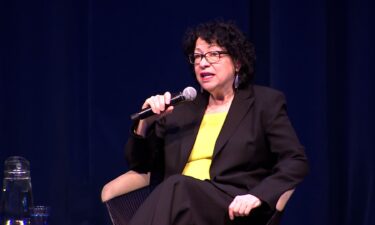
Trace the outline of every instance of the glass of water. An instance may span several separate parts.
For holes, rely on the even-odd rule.
[[[0,208],[0,213],[1,225],[25,225],[29,224],[30,213],[30,209],[33,205],[32,190],[31,186],[30,169],[30,165],[29,161],[22,157],[18,156],[12,156],[7,158],[4,164],[4,172],[3,187],[1,191]]]

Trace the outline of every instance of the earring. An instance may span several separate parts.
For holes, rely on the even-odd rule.
[[[234,89],[238,89],[239,85],[239,76],[237,72],[235,75],[234,83],[233,86],[234,84]]]

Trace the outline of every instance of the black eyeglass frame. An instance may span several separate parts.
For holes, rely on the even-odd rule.
[[[199,53],[194,53],[189,55],[188,57],[191,64],[199,64],[202,60],[204,57],[208,63],[215,63],[221,60],[221,55],[226,54],[230,54],[226,51],[210,51],[203,54]],[[213,57],[217,57],[217,59],[215,60],[210,59],[210,57],[207,57],[208,54],[212,54],[213,53],[217,53],[217,56],[211,56],[211,59]],[[198,57],[201,59],[197,62],[195,61],[199,58]]]

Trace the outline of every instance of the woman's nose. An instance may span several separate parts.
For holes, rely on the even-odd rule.
[[[200,63],[198,64],[202,67],[206,67],[210,65],[210,64],[205,57],[202,57]]]

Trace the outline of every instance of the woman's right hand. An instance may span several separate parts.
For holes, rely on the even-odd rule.
[[[170,104],[171,96],[170,92],[165,92],[164,95],[159,95],[151,96],[150,98],[146,99],[142,107],[142,109],[151,108],[151,109],[155,115],[152,116],[139,121],[139,123],[136,129],[135,130],[136,134],[145,137],[148,127],[152,124],[158,119],[172,112],[173,108],[173,106],[167,106]]]

